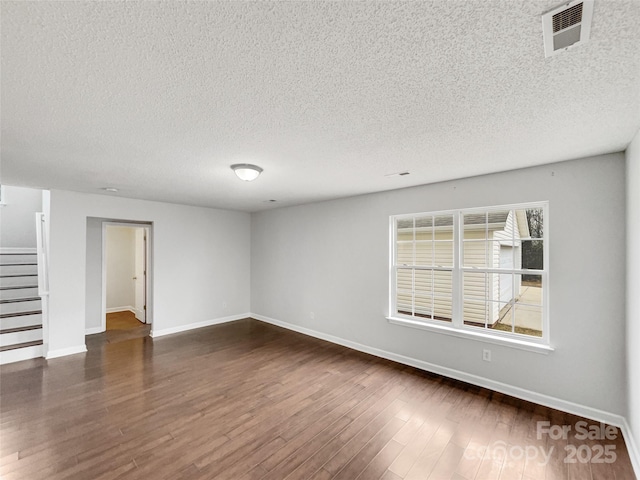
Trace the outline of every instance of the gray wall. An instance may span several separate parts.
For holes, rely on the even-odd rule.
[[[640,252],[638,248],[640,236],[640,129],[627,150],[627,318],[627,368],[628,400],[629,410],[627,418],[635,441],[636,458],[640,460]]]
[[[0,247],[23,248],[36,248],[35,212],[43,212],[43,203],[42,190],[29,188],[6,186],[3,185],[3,194],[6,204],[0,207]]]
[[[186,206],[56,190],[52,190],[50,202],[50,272],[49,281],[50,299],[49,310],[50,332],[49,343],[50,355],[56,356],[80,351],[84,347],[84,343],[86,313],[100,311],[100,296],[87,290],[87,235],[92,236],[97,226],[87,221],[89,217],[154,223],[151,244],[153,295],[148,304],[153,315],[153,330],[156,332],[249,312],[249,284],[250,214],[221,210]],[[90,262],[95,261],[94,255],[90,255]]]
[[[85,246],[86,250],[85,271],[86,278],[85,287],[85,324],[86,330],[90,333],[95,333],[101,330],[102,324],[102,219],[96,218],[87,218],[86,227],[86,239]]]
[[[251,214],[251,307],[256,314],[335,337],[551,397],[617,415],[625,415],[627,411],[625,392],[625,192],[625,163],[623,154],[611,154],[587,159],[327,202]],[[555,351],[547,355],[492,344],[493,359],[491,363],[480,361],[484,342],[388,324],[389,215],[459,208],[549,200],[548,228],[550,243],[550,336]]]

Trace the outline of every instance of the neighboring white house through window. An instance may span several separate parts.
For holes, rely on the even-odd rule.
[[[548,207],[546,203],[526,204],[478,208],[395,216],[391,217],[392,240],[390,278],[390,320],[414,326],[450,330],[460,333],[488,335],[503,339],[548,344],[548,306],[547,231]]]

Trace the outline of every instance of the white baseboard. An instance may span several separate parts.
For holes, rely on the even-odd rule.
[[[640,478],[640,451],[637,446],[639,446],[634,437],[632,430],[629,425],[626,419],[622,419],[624,420],[623,426],[621,427],[626,446],[634,469],[637,478]]]
[[[402,364],[485,388],[538,404],[622,428],[627,423],[623,416],[546,395],[468,373],[379,349],[354,342],[303,327],[278,320],[258,314],[253,313],[249,315],[255,319],[320,339]]]
[[[83,353],[87,351],[86,345],[78,345],[78,346],[61,349],[55,350],[51,350],[47,353],[45,358],[48,360],[51,359],[79,353]]]
[[[119,307],[114,307],[106,308],[106,313],[115,313],[128,311],[135,314],[135,310],[134,307],[130,306],[123,306]]]
[[[101,327],[92,327],[90,328],[86,328],[85,331],[85,335],[90,335],[95,334],[102,333],[106,330]]]
[[[251,317],[251,313],[245,313],[208,320],[174,327],[171,327],[159,330],[152,329],[150,336],[154,338],[195,329],[229,322]]]

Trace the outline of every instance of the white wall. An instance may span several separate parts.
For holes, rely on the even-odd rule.
[[[50,201],[50,357],[84,349],[85,315],[88,308],[95,312],[95,295],[86,295],[87,252],[86,243],[88,227],[87,218],[93,217],[153,223],[153,235],[151,244],[153,295],[147,307],[153,312],[153,329],[156,333],[234,315],[243,315],[249,311],[249,284],[250,214],[236,212],[78,193],[52,189]]]
[[[627,367],[628,401],[629,410],[627,416],[634,441],[635,455],[636,460],[640,463],[640,252],[638,248],[640,236],[640,129],[626,152],[627,204],[627,308],[626,316],[627,320]],[[635,467],[640,471],[640,464]]]
[[[358,344],[418,360],[582,406],[616,416],[626,414],[625,341],[625,241],[624,237],[625,209],[625,157],[621,153],[521,170],[252,214],[251,243],[251,308],[255,314]],[[388,323],[389,215],[545,200],[550,201],[548,227],[550,243],[550,336],[555,351],[547,355],[395,325]],[[490,348],[493,354],[491,363],[481,361],[482,348]]]
[[[107,225],[106,230],[106,304],[107,310],[130,308],[134,307],[135,299],[134,281],[135,271],[135,229],[131,227],[126,227]]]
[[[36,248],[35,212],[43,212],[43,190],[28,188],[8,186],[3,185],[3,198],[7,204],[0,207],[0,246],[6,248]]]

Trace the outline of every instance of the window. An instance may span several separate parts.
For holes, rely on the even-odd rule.
[[[546,203],[527,204],[405,215],[391,217],[392,238],[390,278],[390,320],[414,326],[442,329],[464,335],[490,337],[506,341],[548,344],[547,295],[547,251],[548,243],[544,226],[548,216]]]
[[[396,311],[401,314],[416,317],[450,322],[452,318],[452,287],[454,254],[453,233],[453,214],[431,215],[427,214],[408,218],[398,218],[395,223],[396,229],[396,267],[395,271],[397,288],[396,303]]]

